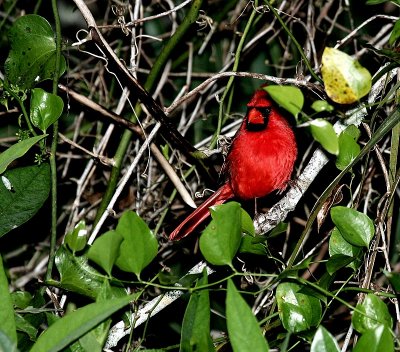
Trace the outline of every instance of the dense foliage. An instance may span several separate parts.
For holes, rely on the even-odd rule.
[[[392,351],[399,349],[398,329],[400,312],[397,295],[400,291],[399,258],[400,231],[398,154],[400,126],[399,85],[400,2],[379,0],[357,1],[210,1],[75,1],[29,2],[7,0],[0,4],[0,76],[1,82],[0,145],[0,351],[134,351],[139,350],[170,351]],[[211,218],[182,241],[170,242],[168,234],[225,179],[224,159],[230,142],[246,111],[246,104],[255,89],[263,86],[295,130],[299,151],[293,178],[284,193],[274,193],[256,202],[236,199],[211,209]]]

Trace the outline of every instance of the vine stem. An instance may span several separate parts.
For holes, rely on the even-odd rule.
[[[49,157],[51,172],[51,229],[50,248],[46,276],[46,281],[51,278],[55,255],[55,251],[57,235],[57,172],[56,155],[58,140],[58,122],[56,121],[53,125],[53,132],[50,153],[50,159]],[[53,94],[57,94],[58,86],[58,81],[60,74],[61,44],[61,24],[57,4],[57,0],[53,0],[51,1],[55,25],[56,35],[55,34],[56,48],[55,70],[53,79],[52,90]]]

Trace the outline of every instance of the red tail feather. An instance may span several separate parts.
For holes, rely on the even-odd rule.
[[[192,213],[170,234],[169,239],[172,240],[178,240],[183,238],[189,234],[203,221],[210,215],[209,209],[211,206],[218,205],[223,203],[229,199],[234,197],[233,191],[229,183],[227,183],[222,186],[212,195],[207,199]]]

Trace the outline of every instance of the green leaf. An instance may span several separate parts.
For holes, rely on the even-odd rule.
[[[234,352],[248,351],[257,352],[265,352],[269,351],[269,346],[264,336],[262,335],[261,330],[255,316],[250,308],[237,290],[231,279],[229,278],[227,286],[226,311],[227,327],[230,341]]]
[[[30,148],[34,145],[39,141],[47,136],[47,134],[43,135],[37,136],[26,139],[19,142],[13,145],[0,154],[0,175],[6,170],[10,163],[26,154]]]
[[[345,255],[339,254],[338,254],[331,256],[326,263],[327,272],[331,275],[335,274],[338,270],[344,267],[349,266],[355,259],[355,258]]]
[[[157,254],[158,246],[158,241],[145,222],[135,213],[131,211],[127,211],[122,216],[119,221],[115,231],[119,233],[124,239],[120,247],[120,253],[115,263],[121,270],[134,273],[139,277],[142,270],[154,259]]]
[[[398,20],[397,20],[394,26],[389,39],[389,44],[390,46],[394,46],[399,39],[400,37],[400,19]]]
[[[36,84],[44,80],[53,78],[55,70],[56,60],[56,45],[54,37],[54,33],[49,23],[43,17],[36,15],[27,15],[18,18],[13,24],[8,34],[11,48],[9,55],[5,63],[5,71],[7,80],[12,84],[18,86],[20,90],[32,89]],[[60,75],[64,72],[66,67],[65,58],[61,56],[60,63]]]
[[[390,329],[386,326],[380,325],[373,330],[369,330],[361,336],[352,352],[395,352],[393,338]]]
[[[60,275],[60,282],[53,282],[56,285],[67,290],[95,299],[96,299],[99,293],[104,285],[104,281],[109,279],[102,275],[96,270],[88,264],[86,256],[77,257],[67,250],[66,246],[62,244],[56,253],[55,263]],[[112,297],[119,297],[125,295],[125,291],[122,287],[112,286]]]
[[[339,170],[345,169],[355,158],[360,152],[360,147],[357,141],[360,135],[360,131],[358,129],[355,125],[349,125],[339,136],[339,154],[336,161],[336,165]]]
[[[16,344],[17,342],[16,324],[15,322],[13,305],[9,289],[8,279],[7,278],[3,264],[2,256],[0,254],[0,300],[1,304],[0,315],[0,329],[8,338],[11,342]]]
[[[84,220],[80,220],[78,224],[76,224],[73,230],[66,235],[64,241],[73,252],[78,252],[85,248],[88,238],[88,233],[86,228],[86,224]]]
[[[17,348],[17,344],[11,340],[9,336],[5,334],[1,329],[0,332],[0,351],[9,352],[17,352],[19,351]]]
[[[50,168],[48,164],[44,163],[39,166],[32,166],[13,169],[6,172],[5,175],[13,187],[13,191],[8,190],[3,183],[0,183],[0,237],[31,219],[42,206],[48,197],[50,190]]]
[[[368,216],[353,209],[341,206],[337,206],[330,209],[331,217],[333,222],[336,226],[345,240],[350,243],[356,246],[362,247],[363,246],[368,248],[371,241],[374,235],[375,231],[374,225],[372,220]]]
[[[312,327],[318,324],[322,314],[321,305],[318,299],[312,296],[299,292],[303,286],[295,283],[287,282],[279,284],[276,290],[276,295],[279,315],[283,325],[286,330],[292,333],[296,333],[308,330]]]
[[[357,304],[356,309],[353,314],[352,323],[355,329],[362,334],[363,334],[369,330],[375,330],[378,326],[383,325],[390,329],[392,328],[393,322],[387,306],[380,298],[373,294],[368,294],[362,303]]]
[[[48,127],[58,120],[62,113],[64,106],[63,100],[58,96],[54,94],[47,92],[40,88],[34,88],[32,92],[30,104],[30,118],[34,126],[40,129],[45,133]]]
[[[267,253],[265,246],[261,243],[260,243],[253,237],[249,235],[243,235],[239,249],[240,254],[241,253],[249,253],[259,255],[266,255]]]
[[[368,94],[371,88],[371,75],[368,70],[361,66],[357,61],[347,54],[337,49],[326,47],[323,53],[322,58],[321,74],[324,82],[327,95],[335,102],[341,104],[350,104],[356,102],[364,96]]]
[[[254,237],[255,235],[255,231],[253,219],[251,217],[245,210],[241,208],[241,222],[242,232],[243,232],[250,235]]]
[[[30,292],[24,291],[15,291],[11,293],[11,296],[13,303],[14,306],[20,309],[24,309],[30,305],[32,305],[32,295]]]
[[[88,258],[93,261],[106,271],[105,272],[111,277],[112,268],[119,254],[120,248],[120,244],[122,243],[123,239],[122,235],[116,231],[111,230],[105,233],[96,239],[93,244],[90,248],[87,254]]]
[[[201,351],[214,351],[213,344],[210,335],[210,303],[208,290],[195,290],[191,295],[188,306],[187,306],[183,320],[181,336],[180,349],[181,352]],[[200,278],[196,286],[199,287],[208,284],[207,271],[204,269],[202,278]]]
[[[366,3],[368,5],[375,5],[387,2],[390,0],[367,0]],[[400,5],[400,0],[391,0],[391,2],[396,3],[394,4]]]
[[[279,105],[290,113],[296,118],[300,111],[302,110],[304,102],[304,97],[300,89],[292,86],[287,86],[272,85],[262,88],[267,91],[273,100],[279,104]]]
[[[341,350],[340,349],[336,341],[332,335],[321,325],[320,325],[317,330],[315,334],[311,344],[311,348],[310,352],[338,352]]]
[[[327,151],[332,154],[337,155],[339,151],[339,147],[338,138],[335,132],[331,123],[324,119],[319,118],[309,122],[311,130],[311,133],[314,139],[320,143],[323,148]]]
[[[207,261],[214,265],[232,265],[232,261],[240,245],[241,239],[241,230],[242,222],[241,218],[242,214],[240,204],[236,202],[231,202],[210,208],[211,215],[213,219],[203,232],[199,242],[201,252]]]
[[[400,292],[400,273],[394,272],[389,272],[385,270],[383,270],[384,275],[388,278],[392,287],[396,292],[398,295]]]
[[[58,320],[47,329],[40,336],[30,351],[33,352],[40,352],[44,351],[48,352],[59,351],[90,330],[116,312],[128,304],[134,297],[131,295],[120,298],[117,298],[110,300],[93,303],[78,309],[76,311],[69,313],[62,318]]]
[[[35,341],[38,333],[38,329],[28,320],[30,316],[26,314],[23,316],[19,314],[15,314],[15,318],[16,328],[18,332],[22,332],[28,335],[30,340]]]
[[[332,112],[334,109],[334,107],[324,100],[317,100],[313,102],[311,106],[312,109],[317,112],[321,112],[325,111]]]
[[[362,250],[359,246],[354,246],[350,243],[344,239],[339,230],[335,227],[332,232],[329,241],[329,253],[331,257],[337,255],[343,255],[354,258],[359,256],[361,254]],[[358,269],[357,263],[353,261],[348,266],[354,270]]]

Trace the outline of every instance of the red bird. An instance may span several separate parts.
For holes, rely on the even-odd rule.
[[[260,89],[256,91],[247,105],[248,109],[245,117],[239,129],[234,138],[226,160],[227,181],[221,187],[182,222],[169,236],[169,240],[179,240],[186,236],[205,219],[210,215],[209,207],[221,204],[233,197],[245,200],[263,197],[276,190],[284,190],[290,178],[297,155],[297,147],[294,133],[286,120],[278,111],[272,103],[265,90]]]

